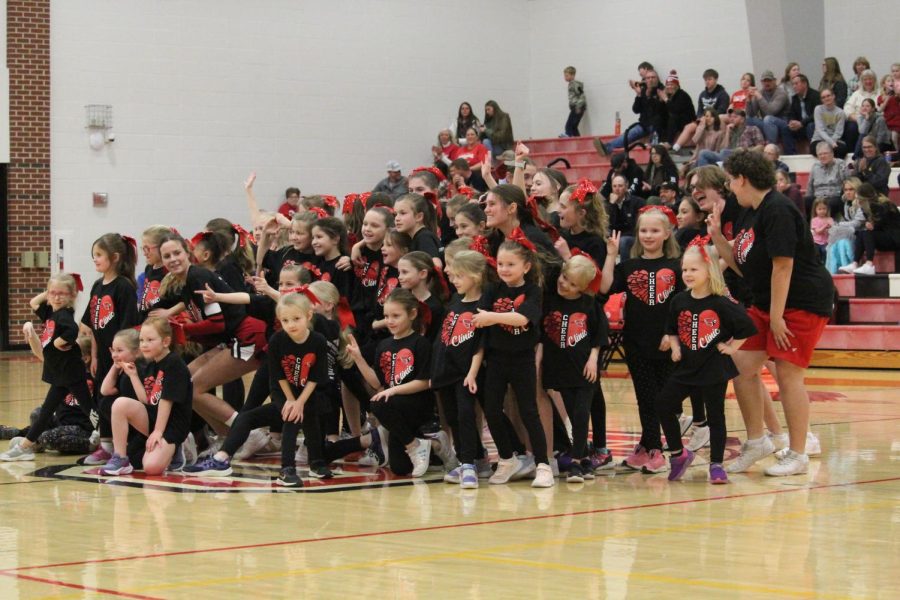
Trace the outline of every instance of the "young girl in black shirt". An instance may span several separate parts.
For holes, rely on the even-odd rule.
[[[29,305],[44,323],[44,328],[39,338],[43,356],[42,380],[50,385],[38,417],[23,440],[0,455],[0,461],[34,461],[34,447],[38,438],[51,424],[54,413],[70,393],[74,395],[81,410],[90,417],[95,404],[87,385],[87,375],[79,346],[75,343],[78,336],[78,326],[75,321],[73,307],[80,287],[78,279],[69,274],[59,274],[50,278],[46,291],[31,299]],[[96,424],[96,414],[92,420]]]
[[[694,452],[683,447],[678,417],[684,398],[696,393],[704,402],[711,442],[709,477],[712,484],[723,484],[729,482],[723,465],[726,434],[724,402],[728,381],[739,373],[731,357],[756,330],[744,307],[726,296],[727,291],[719,264],[718,255],[713,246],[695,245],[686,250],[682,263],[682,278],[688,290],[677,294],[670,303],[666,331],[671,345],[671,356],[675,366],[668,381],[657,398],[656,407],[671,452],[669,481],[681,479],[694,458]]]
[[[419,315],[423,328],[421,332],[430,342],[434,341],[440,329],[445,312],[444,301],[446,297],[442,282],[429,255],[421,251],[413,251],[403,256],[398,263],[398,281],[401,288],[408,289],[428,310]]]

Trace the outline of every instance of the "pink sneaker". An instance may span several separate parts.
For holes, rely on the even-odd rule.
[[[98,449],[93,452],[84,459],[84,465],[106,465],[108,461],[112,458],[111,454],[101,447],[96,448]]]
[[[641,470],[643,466],[648,462],[649,456],[646,449],[638,443],[631,453],[623,460],[622,465],[628,468],[636,470]]]
[[[643,473],[652,474],[664,472],[668,470],[668,466],[662,451],[658,449],[653,449],[649,453],[647,462],[643,465],[642,470]]]

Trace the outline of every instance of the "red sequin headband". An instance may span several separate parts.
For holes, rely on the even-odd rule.
[[[666,217],[673,227],[677,225],[677,219],[673,211],[669,207],[661,205],[647,205],[638,210],[639,215],[655,210],[660,212]]]

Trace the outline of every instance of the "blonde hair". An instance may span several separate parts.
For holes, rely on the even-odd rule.
[[[323,303],[331,303],[333,306],[332,313],[328,316],[335,319],[336,309],[340,299],[339,291],[335,285],[330,282],[322,281],[315,281],[309,285],[309,290]]]
[[[473,243],[473,239],[469,237],[461,237],[450,242],[444,249],[445,261],[448,257],[452,261],[461,252],[470,250],[471,244]]]
[[[312,276],[308,268],[295,263],[282,266],[280,273],[291,273],[296,275],[300,285],[302,285],[310,283]]]
[[[154,328],[160,336],[164,339],[168,337],[170,340],[170,350],[173,336],[173,331],[168,319],[161,317],[148,317],[143,323],[142,327],[146,327],[149,326]]]
[[[644,252],[644,248],[640,241],[640,237],[638,233],[642,219],[655,217],[661,219],[664,225],[665,230],[669,233],[669,237],[664,241],[663,248],[663,253],[665,257],[670,259],[677,258],[681,255],[681,249],[674,235],[673,226],[666,215],[662,211],[655,209],[651,209],[639,215],[635,227],[635,240],[630,253],[631,258],[639,258]]]
[[[724,279],[719,260],[719,255],[714,246],[705,246],[706,256],[703,255],[699,246],[690,246],[685,250],[684,257],[692,256],[696,256],[706,265],[708,274],[708,283],[710,293],[717,296],[724,296],[728,292]]]
[[[143,231],[142,238],[146,238],[153,244],[159,246],[162,237],[172,232],[170,227],[162,225],[152,225]]]
[[[453,262],[453,272],[459,275],[468,276],[479,279],[479,287],[483,287],[486,282],[487,261],[484,255],[476,251],[465,249],[456,253]]]
[[[74,308],[78,292],[77,284],[75,278],[70,273],[60,273],[50,277],[48,281],[47,288],[49,291],[50,286],[54,284],[65,286],[69,294],[69,298],[66,307],[70,308]]]
[[[78,345],[84,359],[90,359],[93,343],[93,336],[89,335],[79,335],[76,340],[76,344]]]
[[[582,255],[572,255],[569,260],[564,263],[561,271],[572,283],[578,287],[581,292],[592,295],[590,291],[587,289],[589,285],[597,275],[597,265],[589,258]]]
[[[126,346],[132,354],[138,355],[140,338],[138,330],[133,328],[129,328],[118,331],[114,336],[114,340],[121,340]]]
[[[289,307],[297,308],[302,312],[309,314],[312,310],[312,304],[308,297],[303,294],[292,292],[281,296],[276,307],[276,317],[281,318],[282,310]]]

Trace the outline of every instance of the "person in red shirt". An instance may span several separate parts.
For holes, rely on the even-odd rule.
[[[301,197],[301,192],[299,188],[293,187],[288,187],[285,192],[285,202],[280,205],[277,211],[286,217],[286,218],[291,219],[296,212],[297,212]]]

